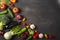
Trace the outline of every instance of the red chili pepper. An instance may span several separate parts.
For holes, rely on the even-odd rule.
[[[35,40],[38,36],[40,32],[37,31],[33,36],[33,37]]]
[[[51,39],[55,38],[54,35],[50,35],[49,38]]]

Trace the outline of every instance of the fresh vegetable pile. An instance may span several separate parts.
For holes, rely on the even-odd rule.
[[[16,35],[20,36],[20,39],[23,40],[33,40],[31,39],[36,40],[38,39],[36,38],[44,39],[42,38],[50,39],[48,38],[52,39],[55,38],[54,35],[49,35],[45,33],[45,34],[40,32],[34,29],[36,28],[35,24],[31,23],[27,24],[26,21],[27,20],[24,16],[23,18],[22,15],[18,14],[22,11],[20,9],[15,6],[15,2],[16,4],[17,0],[0,0],[0,11],[1,9],[0,16],[0,35],[4,35],[4,37],[6,40],[10,40],[14,35]],[[4,30],[9,29],[11,29],[7,32],[5,32],[2,30],[6,29]],[[20,25],[23,24],[22,26],[24,26],[22,29]],[[11,8],[12,7],[14,8]]]

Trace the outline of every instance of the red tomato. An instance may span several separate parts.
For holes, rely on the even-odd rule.
[[[6,10],[7,9],[7,5],[5,4],[1,4],[0,6],[1,10]]]

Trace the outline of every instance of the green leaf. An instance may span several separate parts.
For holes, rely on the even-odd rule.
[[[4,23],[0,22],[0,30],[3,30],[3,24]]]
[[[0,4],[4,3],[3,4],[9,5],[9,0],[0,0]]]
[[[14,27],[9,31],[15,32],[14,33],[14,34],[18,34],[16,33],[20,30],[20,26],[18,25]]]
[[[9,21],[9,19],[4,15],[0,15],[0,30],[3,30],[4,25],[6,25]]]
[[[0,21],[1,23],[2,21],[5,26],[9,21],[9,19],[4,15],[0,15]]]

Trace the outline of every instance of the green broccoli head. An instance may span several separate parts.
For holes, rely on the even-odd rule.
[[[9,19],[4,15],[0,15],[0,30],[3,30],[3,26],[7,24],[9,21]]]

